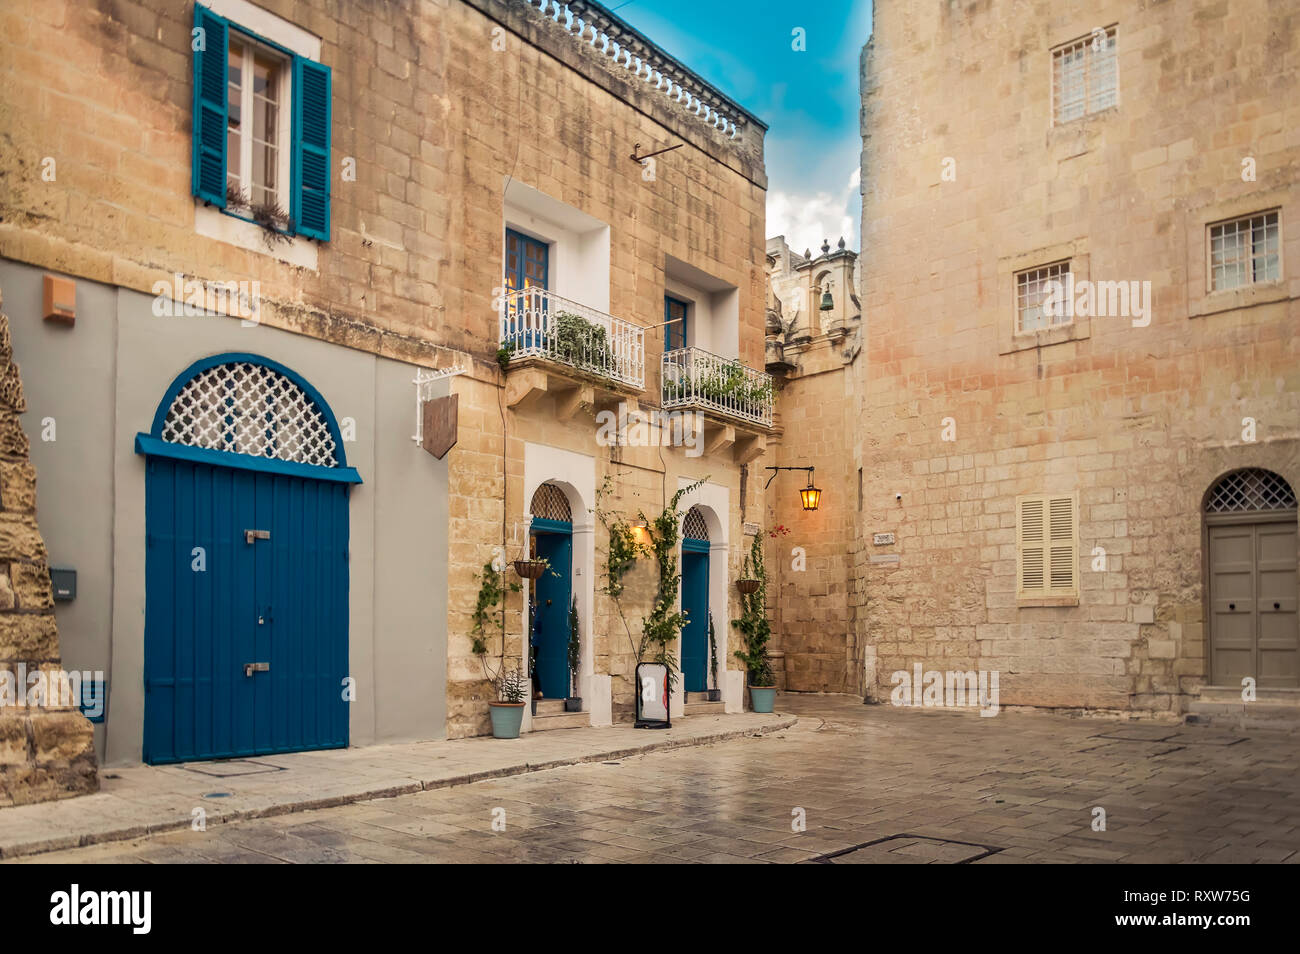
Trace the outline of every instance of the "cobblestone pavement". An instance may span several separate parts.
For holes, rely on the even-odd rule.
[[[1259,731],[1238,735],[1215,729],[1005,712],[996,717],[869,706],[844,696],[782,696],[777,709],[799,715],[798,725],[763,737],[667,751],[273,818],[211,825],[206,832],[187,831],[17,859],[15,863],[82,862],[549,862],[712,863],[828,861],[832,863],[1178,862],[1300,862],[1300,773],[1296,772],[1297,737]],[[1105,831],[1093,831],[1097,807],[1105,810]],[[794,831],[802,810],[807,830]],[[494,818],[504,821],[505,831],[493,831]]]

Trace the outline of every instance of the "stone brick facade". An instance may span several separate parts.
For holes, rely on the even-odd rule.
[[[764,212],[763,124],[592,3],[567,5],[584,22],[581,35],[524,0],[443,0],[414,4],[335,4],[319,0],[263,0],[256,7],[320,39],[320,61],[332,68],[331,241],[293,243],[314,266],[287,253],[219,241],[195,229],[199,210],[191,193],[193,5],[141,0],[94,4],[19,2],[0,11],[0,53],[15,68],[0,97],[9,144],[0,159],[0,257],[145,293],[177,273],[207,281],[259,281],[261,324],[430,368],[464,362],[470,371],[453,380],[459,403],[459,441],[449,455],[450,539],[428,542],[448,549],[447,724],[428,731],[453,737],[487,731],[487,686],[467,636],[479,569],[504,542],[513,559],[518,525],[525,519],[523,444],[536,441],[593,457],[597,484],[609,473],[617,490],[610,506],[626,512],[660,507],[682,477],[708,477],[731,494],[730,541],[741,542],[740,473],[766,446],[766,428],[712,427],[708,454],[690,459],[678,448],[628,448],[619,456],[596,444],[595,405],[573,389],[531,388],[526,370],[504,375],[497,364],[506,192],[520,185],[608,226],[608,313],[648,329],[644,390],[623,396],[646,409],[658,406],[664,286],[672,262],[683,263],[736,292],[734,357],[753,368],[763,368]],[[614,676],[615,706],[631,704],[623,637],[610,634],[609,608],[597,598],[592,623],[596,666]],[[629,156],[680,143],[683,147],[658,157],[652,173]],[[520,603],[512,597],[508,624],[516,653],[520,642]],[[751,519],[761,519],[761,479],[749,480]],[[612,40],[609,47],[588,43],[593,22]],[[734,545],[729,558],[737,570],[744,546]],[[410,421],[393,420],[404,441]],[[661,71],[648,80],[643,60]]]
[[[1263,467],[1300,486],[1300,189],[1296,16],[1263,0],[1145,4],[1112,0],[1075,11],[1035,0],[962,6],[887,1],[876,4],[874,33],[862,59],[864,359],[857,362],[857,459],[865,474],[864,521],[853,572],[860,673],[870,697],[888,697],[890,673],[921,661],[928,669],[1000,669],[1002,703],[1177,714],[1208,677],[1203,505],[1215,478],[1240,467]],[[1150,324],[1100,316],[1034,334],[1014,335],[1016,272],[1068,259],[1078,279],[1151,282]],[[1078,599],[1037,606],[1016,597],[1016,498],[1035,493],[1078,494]],[[1213,222],[1272,209],[1281,210],[1282,280],[1227,293],[1207,293],[1207,227]],[[1118,103],[1073,120],[1053,122],[1052,49],[1112,25],[1118,36]],[[894,532],[897,547],[871,546],[872,531]],[[901,555],[897,564],[871,562],[883,551]]]
[[[36,516],[35,472],[30,462],[28,440],[17,419],[26,409],[18,366],[13,361],[8,318],[0,311],[0,450],[0,669],[13,678],[0,711],[0,807],[49,800],[97,791],[98,781],[90,722],[76,707],[50,704],[25,705],[29,702],[54,703],[73,700],[49,698],[39,701],[29,695],[29,677],[39,672],[57,673],[62,670],[48,561]]]
[[[794,691],[854,692],[859,689],[852,677],[857,656],[852,607],[848,598],[859,526],[857,473],[853,448],[857,431],[853,415],[856,380],[850,369],[861,348],[861,308],[857,296],[856,253],[825,244],[820,253],[794,253],[780,236],[768,241],[770,299],[767,322],[767,368],[782,380],[778,403],[779,434],[765,464],[815,467],[815,484],[823,490],[818,511],[804,512],[797,489],[806,485],[804,473],[779,473],[768,490],[766,529],[784,527],[789,531],[768,539],[769,600],[775,647],[784,653],[785,690]],[[831,292],[830,308],[822,309],[824,292]]]

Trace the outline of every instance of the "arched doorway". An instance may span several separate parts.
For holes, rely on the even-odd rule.
[[[547,560],[549,567],[533,584],[531,621],[532,625],[531,639],[534,655],[532,671],[535,689],[540,688],[543,698],[560,699],[571,695],[568,649],[570,630],[569,618],[572,595],[573,532],[571,504],[562,488],[545,482],[534,493],[530,507],[530,556]]]
[[[1225,474],[1211,488],[1205,499],[1208,580],[1207,621],[1210,684],[1217,686],[1239,686],[1245,677],[1255,678],[1258,688],[1300,688],[1300,630],[1297,625],[1297,508],[1295,493],[1285,479],[1270,471],[1251,467]]]
[[[146,564],[144,760],[156,763],[339,747],[348,745],[348,709],[343,686],[348,674],[348,489],[361,478],[346,464],[341,437],[332,412],[315,388],[289,369],[253,354],[222,354],[198,361],[177,377],[158,406],[150,433],[136,435],[136,452],[146,456]]]
[[[682,612],[687,617],[682,632],[682,668],[684,691],[699,692],[709,688],[708,679],[709,643],[708,633],[709,613],[709,562],[710,544],[708,527],[703,514],[698,507],[691,507],[686,513],[682,528],[681,561],[682,571],[681,598]]]

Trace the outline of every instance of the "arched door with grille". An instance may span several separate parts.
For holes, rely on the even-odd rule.
[[[204,359],[181,373],[160,403],[151,431],[136,436],[136,451],[146,456],[145,761],[161,763],[347,746],[348,708],[343,689],[348,672],[348,487],[361,479],[345,462],[339,430],[327,405],[310,384],[286,368],[258,356],[225,354]]]
[[[1208,640],[1210,655],[1209,678],[1212,685],[1238,687],[1245,677],[1255,678],[1258,688],[1288,688],[1300,686],[1300,628],[1297,613],[1297,515],[1295,494],[1285,479],[1270,471],[1251,468],[1221,476],[1207,495],[1205,509],[1208,551]]]
[[[574,694],[568,665],[569,613],[572,596],[572,512],[569,500],[563,489],[553,484],[543,483],[535,492],[530,505],[530,545],[533,556],[548,560],[548,569],[535,581],[533,599],[534,609],[532,639],[534,644],[536,665],[533,677],[544,698],[561,699]]]
[[[692,692],[705,691],[708,687],[709,641],[708,637],[709,585],[709,533],[703,513],[696,507],[691,507],[686,514],[683,523],[681,553],[681,604],[686,620],[682,630],[682,670],[685,691]]]

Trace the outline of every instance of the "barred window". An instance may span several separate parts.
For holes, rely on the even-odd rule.
[[[1052,50],[1052,99],[1054,124],[1065,123],[1116,105],[1118,100],[1117,27],[1113,25],[1104,29],[1099,28],[1089,35],[1072,41]]]
[[[1071,264],[1068,260],[1027,270],[1016,274],[1016,334],[1044,330],[1051,326],[1068,324],[1072,321],[1071,312],[1066,296]],[[1047,297],[1054,290],[1054,307],[1048,307]]]
[[[1279,212],[1275,210],[1256,214],[1209,226],[1209,268],[1212,291],[1228,290],[1253,284],[1278,281],[1280,277],[1279,234]]]

